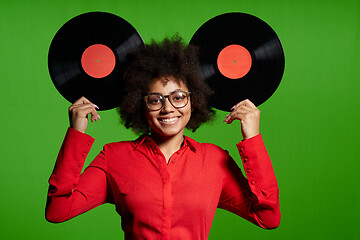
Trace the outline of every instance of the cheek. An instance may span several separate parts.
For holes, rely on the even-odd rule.
[[[187,106],[186,112],[183,113],[186,117],[188,121],[190,120],[193,109],[192,110],[191,106]]]
[[[156,128],[157,127],[156,118],[157,120],[157,115],[153,114],[150,112],[146,111],[146,118],[147,122],[151,129],[152,128]]]

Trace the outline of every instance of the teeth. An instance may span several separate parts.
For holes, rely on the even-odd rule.
[[[160,120],[160,121],[165,122],[171,122],[177,120],[176,116],[175,118],[161,119]]]

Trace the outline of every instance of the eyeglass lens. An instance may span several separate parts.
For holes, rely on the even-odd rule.
[[[153,110],[157,110],[161,108],[164,105],[165,99],[167,96],[170,102],[174,107],[179,108],[183,107],[187,104],[188,98],[188,94],[185,92],[179,91],[175,91],[177,92],[174,92],[169,95],[163,96],[160,94],[153,94],[149,95],[146,101],[149,108]]]

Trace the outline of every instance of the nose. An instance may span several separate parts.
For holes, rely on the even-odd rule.
[[[164,104],[161,110],[162,113],[166,113],[173,112],[174,110],[174,108],[172,104],[170,103],[169,96],[167,96],[166,98],[165,96],[164,103]]]

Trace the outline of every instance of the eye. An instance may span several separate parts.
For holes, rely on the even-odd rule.
[[[161,103],[161,96],[156,95],[152,95],[148,97],[147,100],[148,104],[155,105],[157,105]]]
[[[173,93],[171,98],[172,100],[173,101],[177,102],[182,101],[187,97],[186,93],[180,92],[177,92]]]

